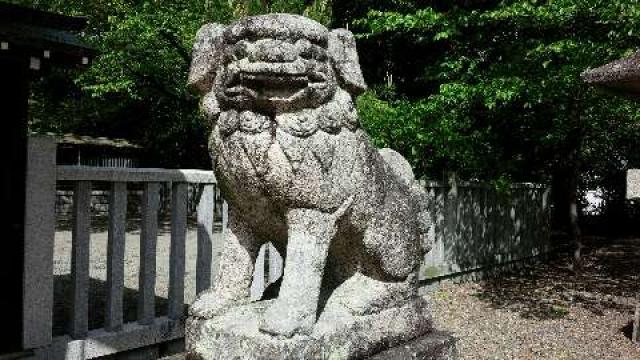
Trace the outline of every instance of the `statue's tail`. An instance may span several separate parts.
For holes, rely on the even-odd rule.
[[[430,251],[434,241],[434,237],[432,233],[432,221],[429,206],[430,202],[429,196],[422,185],[415,179],[411,166],[403,156],[394,150],[388,148],[384,148],[379,150],[380,155],[389,166],[395,175],[409,187],[411,194],[417,205],[417,219],[420,236],[420,243],[424,254]]]

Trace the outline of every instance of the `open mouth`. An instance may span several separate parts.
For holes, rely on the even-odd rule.
[[[228,97],[247,96],[254,98],[261,98],[269,100],[285,99],[289,99],[303,93],[308,88],[313,88],[317,89],[326,86],[327,78],[324,74],[315,72],[294,74],[290,73],[274,72],[254,72],[240,71],[231,75],[227,82],[225,92]]]

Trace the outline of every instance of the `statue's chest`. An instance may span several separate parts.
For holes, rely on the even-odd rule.
[[[230,186],[240,191],[257,196],[276,198],[307,205],[317,205],[321,202],[333,203],[339,200],[331,196],[335,189],[342,188],[340,182],[348,180],[356,154],[354,140],[350,134],[334,135],[319,131],[307,137],[294,136],[276,127],[276,130],[253,133],[238,131],[225,137],[219,137],[221,143],[216,146],[219,150],[218,170],[222,176],[228,179]],[[324,200],[319,199],[319,194],[324,194]]]
[[[221,139],[222,143],[219,147],[222,155],[229,165],[227,171],[241,173],[245,176],[255,176],[267,180],[274,177],[283,176],[292,181],[296,178],[318,175],[329,170],[333,157],[334,144],[331,140],[329,135],[317,133],[307,137],[294,136],[279,128],[275,129],[267,129],[261,132],[252,132],[238,131]]]

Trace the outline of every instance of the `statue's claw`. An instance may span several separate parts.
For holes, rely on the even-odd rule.
[[[291,337],[298,334],[310,334],[315,321],[315,312],[308,311],[284,302],[276,300],[267,310],[264,314],[259,329],[263,332],[274,335],[281,335],[287,337]]]
[[[205,319],[210,319],[227,311],[229,308],[243,304],[248,302],[248,300],[231,299],[227,297],[221,296],[220,292],[210,290],[201,294],[189,308],[189,315],[196,318]]]

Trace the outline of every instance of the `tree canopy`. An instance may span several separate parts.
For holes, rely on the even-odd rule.
[[[442,170],[455,170],[470,178],[509,178],[524,181],[545,180],[554,169],[569,166],[568,162],[579,161],[584,170],[599,172],[601,165],[612,164],[620,169],[631,161],[640,131],[638,105],[582,84],[580,72],[636,51],[640,42],[637,18],[640,8],[638,1],[511,0],[507,1],[430,1],[420,2],[398,1],[353,1],[352,9],[361,9],[360,13],[352,14],[351,29],[359,34],[361,55],[368,80],[374,85],[372,91],[360,100],[361,115],[380,145],[398,147],[422,174],[437,176]]]

